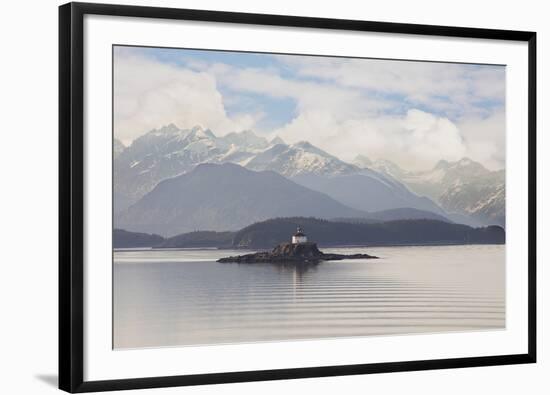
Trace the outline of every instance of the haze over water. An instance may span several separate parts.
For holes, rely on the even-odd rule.
[[[322,252],[350,253],[368,253],[382,258],[377,260],[328,261],[315,266],[299,267],[291,265],[215,263],[220,257],[240,254],[244,251],[212,250],[178,250],[116,251],[114,266],[114,348],[130,348],[270,341],[380,335],[503,329],[505,324],[505,245],[462,245],[457,246],[350,248],[321,248]]]

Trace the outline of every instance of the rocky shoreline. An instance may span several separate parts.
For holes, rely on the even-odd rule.
[[[226,263],[294,263],[298,264],[303,263],[317,263],[324,261],[351,259],[377,259],[378,257],[367,254],[353,254],[349,255],[341,254],[324,253],[320,251],[315,243],[308,242],[308,243],[293,244],[289,243],[282,243],[277,246],[270,252],[268,251],[236,256],[225,257],[217,260],[217,262]]]

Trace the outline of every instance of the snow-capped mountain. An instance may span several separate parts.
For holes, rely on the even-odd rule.
[[[197,127],[187,130],[182,130],[171,124],[160,129],[156,129],[138,138],[115,159],[114,171],[115,183],[115,211],[120,210],[116,197],[118,196],[125,199],[130,203],[136,200],[148,192],[161,180],[172,177],[190,170],[197,164],[208,160],[213,157],[221,155],[228,151],[228,143],[217,138],[210,130]]]
[[[431,170],[419,172],[407,172],[394,163],[387,161],[374,161],[367,167],[391,176],[401,181],[417,194],[429,197],[441,205],[448,213],[466,216],[473,220],[472,224],[492,224],[505,225],[505,175],[503,170],[497,171],[490,171],[479,163],[467,158],[463,158],[458,161],[452,162],[441,160]]]
[[[242,149],[264,149],[273,144],[268,142],[265,138],[258,136],[248,129],[239,133],[235,132],[232,132],[220,138],[220,140],[226,143],[226,144],[241,148]]]
[[[270,141],[249,131],[233,133],[218,137],[209,130],[197,126],[188,130],[182,130],[173,125],[169,125],[152,131],[137,139],[115,159],[115,213],[123,211],[153,189],[160,181],[187,173],[202,163],[222,164],[233,163],[254,171],[273,171],[307,188],[324,194],[354,209],[368,212],[401,208],[410,208],[429,211],[445,216],[444,211],[428,198],[417,196],[392,176],[369,169],[362,169],[355,165],[347,163],[305,141],[289,145],[277,137]]]
[[[372,161],[367,157],[363,155],[359,155],[354,159],[353,163],[363,169],[367,168],[389,176],[395,179],[400,180],[403,176],[405,172],[399,166],[392,162],[388,160],[383,159],[379,159]]]
[[[498,172],[493,173],[484,167],[479,163],[463,157],[460,161],[450,162],[443,160],[439,161],[432,170],[421,172],[414,172],[404,173],[400,178],[414,190],[418,192],[422,191],[430,197],[439,199],[449,188],[455,188],[461,185],[468,185],[483,179],[493,179],[496,175],[498,179]]]
[[[277,144],[262,152],[257,154],[249,161],[244,165],[249,169],[257,171],[271,170],[288,177],[294,177],[303,174],[330,175],[348,174],[360,171],[358,167],[344,162],[307,142],[303,141],[291,145],[281,144]]]
[[[283,144],[285,144],[284,140],[281,137],[277,136],[270,141],[271,146],[272,145]]]
[[[171,124],[158,129],[153,130],[137,139],[115,156],[115,211],[119,211],[149,192],[161,180],[188,172],[201,163],[235,163],[256,171],[265,170],[273,170],[287,176],[311,172],[327,174],[332,173],[336,174],[348,171],[357,171],[358,169],[305,142],[287,146],[279,136],[270,141],[249,131],[235,132],[219,137],[215,136],[210,130],[197,126],[191,129],[181,129]]]
[[[477,219],[485,224],[492,224],[505,225],[505,189],[504,172],[502,171],[488,176],[484,176],[474,181],[470,181],[462,184],[458,182],[455,185],[449,186],[439,198],[440,203],[448,212],[456,212],[466,214]]]

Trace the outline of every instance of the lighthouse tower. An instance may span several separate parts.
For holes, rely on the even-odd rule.
[[[302,230],[298,225],[296,233],[292,236],[292,244],[297,244],[306,243],[307,241],[307,237],[303,232]]]

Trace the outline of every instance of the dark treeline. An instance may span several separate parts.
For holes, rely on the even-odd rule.
[[[248,226],[237,232],[233,240],[233,245],[237,247],[262,248],[269,248],[281,242],[288,241],[297,226],[301,226],[307,234],[309,240],[317,243],[321,246],[340,245],[390,245],[413,244],[483,244],[504,243],[505,239],[504,231],[501,227],[495,226],[480,228],[474,228],[464,225],[428,219],[390,221],[378,223],[361,223],[339,222],[309,218],[278,218],[265,221]]]
[[[196,231],[195,231],[193,232],[185,233],[169,238],[165,239],[163,243],[158,247],[162,248],[189,248],[212,247],[218,247],[220,248],[231,247],[235,232]]]
[[[200,231],[185,233],[166,239],[160,236],[129,232],[117,229],[114,232],[114,248],[131,247],[181,248],[197,248],[204,247],[264,249],[273,247],[282,242],[288,242],[298,226],[302,227],[310,240],[324,246],[364,245],[366,246],[381,245],[462,244],[501,244],[505,242],[505,230],[498,226],[475,228],[464,225],[429,219],[401,220],[373,223],[331,221],[312,218],[294,217],[292,218],[276,218],[253,224],[235,232]]]
[[[161,235],[134,232],[130,232],[122,229],[113,229],[113,248],[133,248],[152,247],[161,245],[164,241],[164,239]]]

